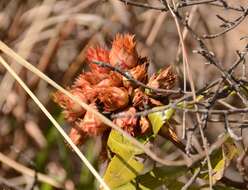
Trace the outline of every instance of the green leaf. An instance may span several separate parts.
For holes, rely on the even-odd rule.
[[[135,178],[136,178],[136,176],[140,174],[144,167],[143,163],[140,162],[136,160],[134,156],[130,154],[125,154],[127,155],[115,155],[111,160],[109,164],[105,173],[104,178],[105,182],[108,184],[111,189],[119,187],[129,182]]]
[[[215,190],[239,190],[233,187],[222,186],[220,185],[216,185],[212,188]]]
[[[232,138],[230,136],[226,141],[223,146],[223,152],[225,153],[226,157],[227,158],[229,162],[238,154],[239,154],[239,150],[238,149],[234,143]]]
[[[181,182],[176,179],[181,176],[187,172],[187,168],[186,167],[176,166],[167,166],[165,167],[157,167],[155,168],[151,171],[143,175],[137,177],[136,180],[139,185],[147,190],[153,190],[160,187],[164,185],[168,189],[174,190],[181,189],[184,185],[185,184]],[[198,189],[193,186],[188,189]]]
[[[160,111],[148,114],[148,117],[151,123],[153,131],[153,132],[156,136],[162,126],[166,123],[171,119],[175,112],[175,109],[171,108],[167,109],[163,111]],[[158,106],[160,107],[156,107],[155,109],[161,108],[164,106]]]
[[[194,108],[195,104],[195,102],[200,102],[203,98],[204,100],[204,96],[202,95],[200,95],[196,97],[196,101],[189,101],[185,102],[185,101],[179,103],[178,102],[177,107],[184,109],[183,108],[191,109]]]
[[[112,130],[109,136],[107,144],[111,151],[116,154],[112,159],[109,164],[104,176],[105,181],[106,181],[111,188],[119,188],[120,186],[128,183],[136,177],[142,171],[144,167],[143,163],[140,162],[135,159],[135,155],[142,154],[143,150],[139,148],[134,145],[126,138],[120,133],[116,130]],[[148,140],[146,139],[139,139],[140,142],[144,144]]]
[[[137,184],[132,183],[128,183],[126,184],[114,189],[115,190],[151,190],[151,189],[144,186],[140,184],[135,183]]]
[[[112,130],[109,136],[107,144],[111,151],[122,156],[127,154],[130,155],[135,155],[142,154],[143,152],[143,150],[134,145],[120,133],[118,131],[114,130]]]
[[[245,95],[248,99],[248,86],[242,86],[241,91],[244,93],[242,94],[246,94]]]
[[[115,190],[136,190],[136,186],[135,185],[131,183],[127,183],[127,184],[120,186],[114,189]]]
[[[233,141],[230,137],[224,144],[222,147],[222,155],[221,159],[217,162],[213,169],[213,184],[214,184],[223,177],[225,169],[229,166],[231,161],[238,152],[237,148],[233,142]]]
[[[42,183],[40,189],[43,190],[53,190],[54,189],[51,185],[44,183]]]
[[[238,150],[234,143],[233,144],[233,140],[229,137],[222,146],[223,147],[219,149],[214,152],[210,157],[211,164],[213,169],[213,174],[212,176],[213,184],[216,184],[223,176],[226,169],[230,164],[231,160],[238,154]],[[208,179],[208,174],[204,174],[206,175],[201,175],[199,176],[205,179]],[[207,164],[206,162],[205,165],[202,167],[204,171],[208,169]]]
[[[213,169],[213,177],[212,175],[213,184],[214,184],[223,177],[225,169],[226,159],[225,155],[222,151],[222,157],[216,164]]]

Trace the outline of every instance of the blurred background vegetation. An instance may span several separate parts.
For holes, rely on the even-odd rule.
[[[88,47],[98,45],[109,47],[112,40],[116,33],[130,33],[136,35],[138,52],[143,56],[148,56],[151,61],[149,72],[151,73],[168,64],[176,64],[179,74],[182,69],[178,55],[179,38],[173,18],[169,13],[139,7],[129,6],[118,0],[37,0],[0,0],[0,39],[8,45],[23,57],[58,83],[65,87],[71,84],[76,76],[83,70],[87,69],[85,65],[85,52]],[[72,190],[77,189],[97,189],[97,182],[87,169],[65,143],[63,139],[46,117],[15,81],[8,74],[0,64],[0,153],[24,166],[29,167],[34,171],[42,173],[55,179],[64,184],[64,189]],[[239,40],[247,34],[248,21],[246,20],[234,30],[216,39],[207,41],[209,47],[223,63],[223,67],[228,68],[234,61],[236,57],[235,51],[243,49],[247,43],[247,39]],[[60,124],[68,131],[70,127],[63,119],[60,108],[51,100],[51,95],[54,89],[36,76],[25,69],[20,67],[9,57],[2,55],[14,68]],[[196,8],[191,26],[200,34],[219,32],[220,20],[216,18],[216,14],[223,15],[227,18],[235,18],[240,14],[237,12],[203,4]],[[48,184],[35,180],[31,177],[17,171],[5,164],[0,162],[0,189],[39,189],[44,190],[57,189]],[[189,34],[185,40],[187,48],[193,77],[197,89],[203,87],[206,83],[215,79],[220,74],[211,65],[203,64],[205,60],[191,51],[197,46],[195,42]],[[102,162],[99,155],[101,148],[101,137],[89,140],[79,148],[102,174],[106,163]],[[224,129],[216,124],[207,133],[208,139],[214,139],[219,131]],[[237,0],[229,2],[234,6],[248,5],[246,0]],[[147,2],[154,6],[162,6],[159,0],[138,1]],[[193,7],[188,7],[181,10],[186,15]],[[230,98],[229,104],[236,103],[234,98]],[[186,123],[191,126],[193,121],[189,118]],[[248,144],[248,138],[244,138],[244,143]],[[236,74],[242,73],[241,68]]]

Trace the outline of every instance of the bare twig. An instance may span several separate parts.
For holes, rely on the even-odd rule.
[[[214,34],[206,35],[206,34],[202,36],[202,38],[209,39],[217,38],[218,37],[232,30],[238,26],[244,21],[248,14],[248,8],[246,8],[243,12],[242,16],[238,17],[235,21],[231,22],[232,24],[230,25],[229,23],[229,27],[226,27],[226,29],[218,33]]]
[[[182,190],[187,190],[194,182],[199,174],[201,170],[200,168],[197,168],[195,172],[194,170],[194,174],[190,179],[181,189]]]

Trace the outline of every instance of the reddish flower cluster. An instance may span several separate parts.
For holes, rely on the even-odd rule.
[[[144,92],[145,91],[118,73],[108,68],[95,64],[95,61],[107,63],[112,66],[117,67],[127,72],[135,79],[154,88],[159,88],[170,89],[175,85],[176,76],[170,67],[163,70],[158,74],[154,74],[149,81],[147,76],[148,62],[147,58],[140,58],[136,50],[136,43],[133,35],[125,35],[117,34],[117,35],[112,44],[111,50],[104,49],[99,47],[95,48],[89,48],[87,54],[87,60],[89,65],[90,71],[84,72],[77,78],[72,86],[68,90],[82,101],[88,104],[98,111],[102,109],[104,113],[109,114],[113,112],[118,113],[125,113],[133,115],[133,117],[119,118],[112,121],[133,136],[146,133],[149,128],[149,120],[145,117],[137,118],[135,115],[136,111],[144,110],[147,105],[153,106],[162,105],[160,101],[152,98]],[[108,127],[93,114],[85,110],[65,95],[57,91],[54,95],[54,101],[58,103],[64,110],[65,119],[73,125],[69,135],[75,144],[81,144],[86,136],[94,136],[102,134]]]

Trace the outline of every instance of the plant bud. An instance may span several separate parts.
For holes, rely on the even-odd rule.
[[[78,129],[74,127],[72,128],[71,129],[69,135],[69,136],[75,145],[79,145],[83,144],[85,136],[86,136],[83,132]]]
[[[160,101],[157,100],[152,98],[147,95],[139,88],[135,89],[133,98],[132,99],[133,106],[139,108],[141,110],[143,110],[147,108],[148,107],[154,106],[158,106],[163,105]]]
[[[85,110],[77,103],[69,97],[66,95],[60,92],[56,92],[53,96],[54,101],[60,105],[64,110],[63,112],[66,120],[70,122],[72,122],[76,120],[77,118],[82,116],[85,114]],[[73,89],[70,90],[68,91],[80,100],[86,103],[88,102],[82,90],[78,88]]]
[[[112,48],[109,55],[110,64],[114,66],[120,67],[122,69],[126,70],[130,69],[134,67],[138,64],[138,55],[136,49],[136,43],[134,39],[134,35],[127,34],[125,35],[117,34],[112,44]]]
[[[80,74],[78,78],[75,81],[73,87],[77,87],[84,88],[86,84],[87,85],[89,86],[96,85],[103,80],[109,77],[109,74],[105,73],[100,73],[92,71],[88,72],[86,72],[82,74]]]
[[[141,131],[141,134],[144,134],[149,131],[150,127],[151,127],[150,124],[149,120],[145,117],[143,116],[141,116],[139,123]]]
[[[106,112],[110,112],[115,111],[119,109],[126,107],[129,101],[129,97],[127,91],[126,92],[125,88],[111,87],[107,87],[109,88],[102,88],[99,93],[98,98],[104,105],[104,109]]]
[[[107,128],[107,126],[96,116],[92,113],[88,111],[87,111],[83,119],[82,119],[78,122],[76,122],[77,127],[87,134],[87,135],[92,136],[96,136],[102,134]],[[95,109],[97,109],[94,103],[89,106],[91,106]]]
[[[150,79],[147,85],[154,88],[171,89],[174,87],[176,80],[176,75],[173,71],[172,67],[170,66],[165,69],[163,69],[158,73],[153,74]]]
[[[141,82],[146,83],[147,77],[148,62],[145,62],[145,63],[137,65],[136,67],[132,68],[129,72],[132,77],[136,80]],[[127,88],[131,88],[129,87],[134,86],[127,78],[123,77],[123,85]]]
[[[127,117],[123,117],[117,118],[113,121],[116,125],[120,127],[128,133],[133,136],[134,136],[137,130],[137,125],[138,127],[137,123],[138,119],[135,115],[136,113],[136,109],[133,107],[128,108],[126,111],[124,111],[119,113],[127,115]],[[130,117],[129,115],[134,115]]]
[[[86,74],[80,74],[76,79],[73,84],[74,89],[75,88],[79,88],[83,89],[89,86],[91,86],[91,84],[89,80],[87,79]]]
[[[122,84],[121,78],[118,74],[114,72],[110,72],[109,76],[108,77],[97,84],[96,87],[120,87]]]
[[[149,97],[139,88],[138,88],[134,90],[134,95],[132,100],[133,106],[139,108],[140,110],[144,109],[145,106],[148,105],[149,99],[148,101]]]
[[[110,69],[109,68],[105,68],[98,65],[94,63],[91,62],[96,61],[107,63],[109,63],[109,50],[104,49],[99,47],[95,48],[89,48],[87,52],[87,58],[89,62],[89,66],[92,71],[100,73],[109,73]]]

